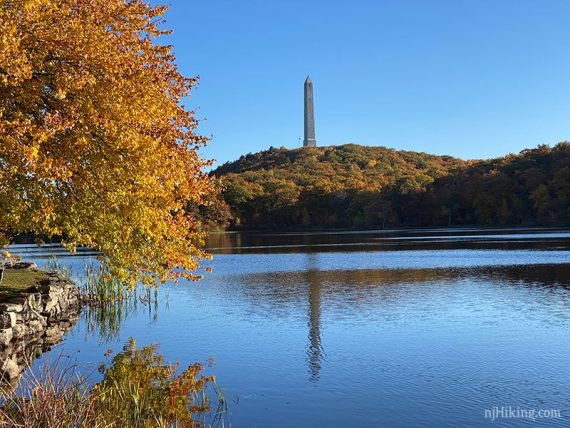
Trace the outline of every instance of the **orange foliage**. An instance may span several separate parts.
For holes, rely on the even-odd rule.
[[[45,236],[62,235],[66,246],[72,250],[80,244],[101,250],[115,275],[131,281],[143,280],[147,283],[185,277],[195,280],[200,258],[208,257],[200,248],[202,238],[194,218],[182,209],[190,203],[200,204],[212,187],[212,181],[201,171],[208,163],[199,157],[196,150],[207,141],[195,133],[197,120],[181,103],[197,80],[179,74],[170,46],[158,44],[156,38],[169,32],[162,29],[165,7],[153,7],[141,0],[13,0],[2,2],[0,15],[0,234],[30,232]]]

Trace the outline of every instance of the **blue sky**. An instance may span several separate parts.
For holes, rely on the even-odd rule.
[[[552,144],[570,137],[570,0],[244,0],[170,0],[166,24],[176,32],[167,41],[173,44],[181,71],[188,76],[201,75],[201,81],[188,103],[202,120],[199,132],[214,138],[202,154],[221,163],[273,146],[298,147],[303,136],[303,81],[309,73],[314,81],[317,145],[336,145],[348,143],[376,145],[470,158],[488,158],[514,152],[543,143]]]

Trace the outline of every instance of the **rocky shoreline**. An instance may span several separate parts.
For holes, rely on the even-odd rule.
[[[0,304],[0,379],[13,384],[18,381],[23,370],[29,366],[33,359],[40,355],[62,340],[63,336],[71,329],[78,319],[79,313],[82,303],[81,293],[74,282],[55,272],[46,272],[46,277],[29,289],[17,296],[8,298]],[[38,270],[34,264],[21,263],[11,266],[11,269],[17,269]]]

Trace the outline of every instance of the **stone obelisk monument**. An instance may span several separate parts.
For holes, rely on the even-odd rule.
[[[313,90],[313,84],[309,76],[308,76],[304,84],[304,136],[303,147],[316,146],[315,129],[314,111]]]

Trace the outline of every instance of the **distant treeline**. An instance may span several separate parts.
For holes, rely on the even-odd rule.
[[[437,156],[421,153],[355,145],[304,148],[294,150],[270,148],[266,151],[247,155],[234,162],[224,164],[211,173],[221,179],[224,190],[213,196],[210,205],[201,209],[201,215],[206,223],[235,229],[364,228],[465,225],[570,225],[570,143],[562,142],[553,147],[542,145],[517,154],[489,160],[465,161],[447,156]]]

